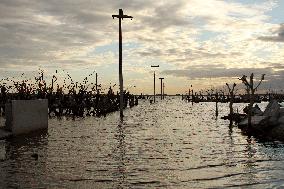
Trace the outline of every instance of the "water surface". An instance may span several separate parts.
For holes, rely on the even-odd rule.
[[[124,123],[120,123],[118,111],[102,118],[89,117],[72,119],[68,118],[59,119],[55,118],[50,119],[48,132],[15,138],[7,140],[0,140],[0,188],[204,188],[237,187],[264,188],[284,185],[284,146],[281,142],[261,141],[253,137],[246,136],[236,127],[229,128],[229,122],[219,118],[228,112],[228,104],[219,104],[219,117],[215,117],[215,103],[200,103],[192,105],[183,101],[179,98],[170,99],[150,105],[148,101],[140,101],[139,106],[126,110]],[[245,104],[235,104],[235,109],[241,110]],[[34,154],[38,154],[38,159],[31,155]],[[260,104],[261,109],[267,104]]]

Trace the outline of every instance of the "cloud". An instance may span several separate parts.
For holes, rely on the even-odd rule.
[[[91,68],[106,65],[114,65],[108,69],[101,69],[106,77],[116,79],[116,75],[110,75],[115,72],[118,55],[116,51],[118,38],[118,21],[110,16],[117,13],[119,8],[123,8],[124,13],[134,17],[133,21],[123,20],[123,44],[139,44],[135,46],[124,48],[124,65],[129,66],[124,70],[139,70],[141,77],[147,77],[148,69],[152,63],[161,64],[160,70],[166,69],[165,73],[172,75],[199,78],[203,75],[206,78],[211,77],[228,76],[241,74],[246,70],[242,68],[233,71],[239,61],[249,67],[268,67],[268,62],[279,62],[284,61],[284,47],[278,44],[265,44],[261,40],[280,41],[283,37],[283,26],[276,32],[276,36],[268,36],[258,41],[256,36],[264,36],[270,28],[275,28],[276,24],[270,23],[268,12],[278,5],[275,0],[271,0],[256,4],[242,3],[244,1],[194,0],[161,1],[143,0],[109,0],[99,1],[79,0],[75,1],[63,0],[0,0],[0,69],[13,70],[35,70],[39,67],[44,67],[48,69],[60,68],[78,70],[89,67]],[[95,51],[97,47],[114,46],[108,53]],[[207,69],[200,69],[194,65],[207,65]]]
[[[48,64],[51,60],[60,62],[60,58],[55,56],[60,52],[71,55],[69,57],[70,61],[76,56],[81,53],[82,49],[85,53],[87,48],[95,48],[95,46],[108,42],[108,30],[106,27],[110,26],[111,20],[111,14],[105,14],[99,11],[99,6],[95,9],[91,8],[95,5],[88,6],[87,1],[75,3],[68,1],[25,1],[10,1],[2,0],[0,4],[0,66],[12,64],[25,65],[34,64],[32,65],[44,64]],[[81,59],[87,59],[82,56]]]
[[[182,27],[186,26],[190,26],[190,19],[186,19],[186,14],[184,14],[182,10],[186,6],[187,2],[185,1],[176,1],[172,2],[162,4],[159,4],[155,9],[154,7],[153,13],[148,15],[146,14],[141,16],[141,24],[145,24],[148,27],[152,28],[154,32],[156,32],[164,30],[168,28],[181,26]]]
[[[15,1],[2,0],[0,8],[0,54],[1,56],[0,65],[9,62],[21,65],[25,62],[31,62],[38,64],[48,63],[49,60],[60,61],[56,55],[60,52],[65,52],[65,55],[70,54],[69,59],[72,60],[77,53],[72,49],[77,49],[82,56],[82,51],[88,52],[100,45],[108,44],[117,39],[117,22],[111,19],[111,15],[116,13],[118,8],[124,8],[126,14],[130,14],[135,17],[131,24],[124,22],[128,26],[123,28],[129,38],[143,44],[146,49],[141,52],[137,52],[142,56],[149,56],[153,55],[152,50],[158,56],[169,56],[170,60],[181,58],[181,53],[186,53],[190,54],[194,57],[221,57],[231,53],[224,53],[222,49],[209,52],[195,50],[198,42],[191,38],[197,35],[201,31],[196,20],[201,19],[205,21],[204,25],[210,30],[221,24],[223,29],[231,28],[233,18],[238,17],[238,18],[248,16],[259,17],[268,6],[259,6],[254,7],[236,3],[223,2],[214,0],[206,1],[189,0],[191,1],[182,0],[171,2],[161,1],[157,2],[148,0],[144,1],[134,0],[136,1],[113,1],[109,0],[103,1],[95,1],[79,0],[75,2],[64,0],[59,1],[53,0],[48,1],[42,0],[13,0]],[[188,49],[184,51],[179,48],[184,47]],[[217,9],[221,11],[209,11],[213,9]],[[86,59],[88,57],[81,56],[82,59]],[[191,41],[195,43],[190,45]]]
[[[262,85],[262,88],[267,88],[265,89],[272,88],[283,89],[282,85],[284,81],[284,65],[282,64],[273,63],[269,64],[268,62],[267,67],[259,68],[223,68],[226,66],[222,64],[211,65],[213,64],[206,65],[202,65],[192,66],[182,70],[164,70],[161,74],[178,77],[183,77],[192,80],[197,80],[205,82],[213,79],[221,81],[218,85],[224,85],[227,81],[240,82],[238,79],[245,75],[249,76],[253,72],[256,80],[260,79],[261,75],[265,73],[265,80]]]
[[[263,36],[258,38],[258,39],[263,41],[278,42],[284,42],[284,24],[280,24],[279,28],[277,29],[275,33],[277,34],[274,36]]]
[[[194,79],[215,78],[220,78],[224,77],[229,78],[238,78],[242,76],[243,75],[250,75],[250,73],[255,73],[255,75],[259,75],[263,74],[270,75],[274,75],[275,71],[271,68],[224,68],[224,65],[221,64],[217,65],[207,65],[201,66],[201,65],[194,67],[189,67],[188,69],[180,70],[164,70],[161,74],[172,75],[179,77],[186,77],[190,79]]]

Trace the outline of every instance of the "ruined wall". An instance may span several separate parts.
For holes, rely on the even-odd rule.
[[[11,103],[6,105],[7,110],[6,115],[6,129],[12,132],[13,135],[17,135],[31,132],[36,130],[43,129],[47,129],[48,127],[48,100],[46,99],[40,99],[36,100],[12,100],[12,102]]]

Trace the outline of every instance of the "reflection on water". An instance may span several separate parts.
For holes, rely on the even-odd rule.
[[[6,158],[6,152],[5,141],[1,140],[0,141],[0,161],[4,161]]]
[[[229,127],[229,122],[215,117],[215,103],[201,103],[193,105],[183,102],[179,99],[166,99],[165,101],[150,105],[147,101],[141,102],[139,106],[126,110],[124,122],[120,124],[118,111],[104,118],[87,117],[74,120],[66,118],[58,119],[50,119],[48,132],[15,138],[7,140],[0,140],[0,188],[129,188],[197,188],[242,187],[263,188],[284,185],[284,145],[279,142],[267,142],[243,135],[240,130],[235,127]],[[228,113],[228,104],[219,104],[219,117],[223,116]],[[238,110],[242,109],[245,104],[238,104]],[[265,104],[260,105],[263,109]]]

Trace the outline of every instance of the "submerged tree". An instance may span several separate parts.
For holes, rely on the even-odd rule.
[[[229,99],[230,97],[229,104],[230,112],[229,116],[230,120],[230,125],[232,125],[232,117],[234,113],[233,109],[233,105],[235,97],[236,92],[235,90],[236,84],[234,83],[231,89],[231,87],[230,87],[228,83],[226,83],[226,85],[229,91]]]
[[[246,87],[246,91],[249,98],[248,115],[248,126],[251,127],[252,108],[254,103],[255,97],[255,92],[260,85],[264,79],[265,74],[262,74],[261,80],[259,82],[256,87],[254,87],[254,83],[253,78],[254,78],[254,74],[252,73],[250,76],[249,82],[246,75],[241,76],[243,77],[238,80],[241,80],[242,82]]]
[[[236,84],[234,83],[231,89],[231,87],[230,87],[228,83],[226,83],[227,89],[228,87],[230,100],[229,102],[230,114],[231,116],[234,112],[233,111],[233,104],[236,92],[235,90]]]

